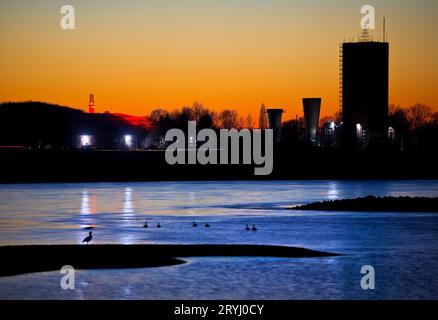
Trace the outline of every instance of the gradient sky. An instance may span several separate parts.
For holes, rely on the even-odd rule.
[[[238,110],[243,116],[249,113],[258,114],[261,102],[272,107],[286,108],[286,119],[302,113],[301,97],[323,97],[323,115],[331,114],[338,109],[338,87],[339,43],[360,33],[360,7],[366,3],[376,7],[377,29],[373,36],[381,38],[381,17],[387,16],[390,47],[390,102],[407,106],[416,102],[426,103],[438,109],[438,35],[438,0],[383,0],[379,1],[331,0],[76,0],[9,0],[0,0],[0,101],[41,100],[87,110],[89,92],[95,93],[97,112],[108,111],[144,115],[157,108],[172,109],[198,101],[215,110],[230,108]],[[59,27],[61,5],[72,4],[76,10],[76,31],[66,31]]]

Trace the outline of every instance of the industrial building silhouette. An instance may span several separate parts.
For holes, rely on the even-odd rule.
[[[385,139],[388,133],[388,98],[389,76],[389,43],[385,42],[362,41],[342,44],[341,65],[341,84],[343,132],[343,142],[348,145],[368,143],[370,139],[378,140]]]

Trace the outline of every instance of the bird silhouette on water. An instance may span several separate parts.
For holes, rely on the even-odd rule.
[[[161,228],[161,226],[159,222],[158,221],[157,228]]]
[[[244,230],[249,231],[251,230],[248,224],[246,224],[246,229]]]
[[[148,228],[148,224],[146,221],[143,226],[143,228]]]
[[[195,222],[193,222],[192,225],[192,227],[196,227],[199,225]]]
[[[253,223],[251,230],[253,231],[257,231],[257,229],[255,225]]]
[[[87,244],[92,240],[93,236],[92,237],[92,232],[90,231],[88,236],[87,237],[83,239],[82,243],[86,242],[85,243]]]
[[[210,226],[207,222],[205,225],[206,228],[209,228]]]

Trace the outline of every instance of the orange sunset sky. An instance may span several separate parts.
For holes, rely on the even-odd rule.
[[[161,108],[171,110],[198,101],[217,111],[227,108],[238,110],[241,115],[251,113],[257,117],[261,103],[271,107],[283,107],[286,111],[286,119],[302,114],[301,97],[323,97],[322,113],[327,116],[338,110],[338,89],[339,43],[357,36],[360,31],[361,5],[369,4],[376,8],[377,29],[371,33],[376,39],[382,35],[382,17],[387,16],[390,47],[390,102],[408,106],[419,101],[438,109],[437,73],[438,69],[438,0],[388,0],[384,1],[322,0],[123,0],[58,1],[54,0],[26,1],[22,0],[0,1],[0,101],[40,100],[87,110],[89,92],[95,93],[97,112],[110,111],[144,116],[154,109]],[[76,29],[68,31],[60,29],[60,8],[66,3],[76,8]]]

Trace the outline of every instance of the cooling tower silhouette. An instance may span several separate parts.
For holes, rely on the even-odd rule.
[[[321,98],[303,98],[303,106],[305,121],[306,131],[306,135],[308,139],[311,143],[316,143],[317,137],[318,126],[320,113],[321,102]]]
[[[284,111],[283,109],[268,109],[267,111],[268,115],[268,119],[269,129],[273,129],[274,141],[275,144],[279,144],[281,139],[281,133],[282,115]]]

